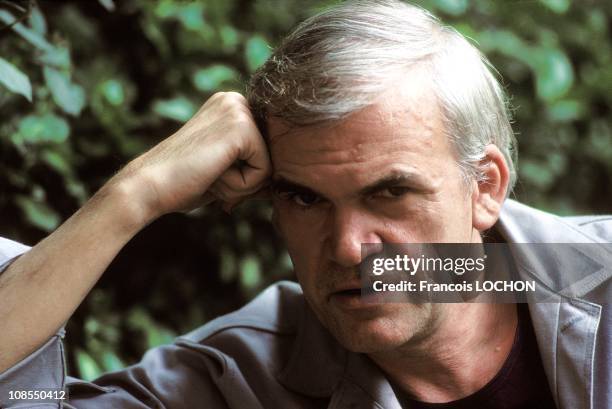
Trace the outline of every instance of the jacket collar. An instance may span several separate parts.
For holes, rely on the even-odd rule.
[[[285,386],[293,390],[306,395],[316,397],[330,397],[337,386],[345,370],[349,351],[343,348],[322,325],[304,300],[294,346],[289,359],[283,370],[277,375],[277,379]]]
[[[507,200],[502,210],[496,229],[510,246],[515,263],[525,279],[535,279],[548,291],[552,302],[559,301],[559,296],[565,299],[580,299],[589,302],[589,294],[596,287],[612,278],[611,255],[609,247],[603,245],[605,241],[584,231],[556,216],[526,206],[512,200]],[[530,246],[524,245],[524,243],[534,243]]]
[[[539,211],[508,199],[505,204],[496,228],[510,245],[514,243],[546,243],[537,247],[537,251],[530,253],[530,246],[515,246],[513,257],[520,275],[526,279],[536,279],[549,290],[550,302],[530,303],[529,308],[544,368],[552,392],[558,407],[567,408],[593,408],[593,377],[596,336],[601,314],[601,306],[586,299],[590,291],[610,279],[610,255],[607,249],[599,245],[604,240],[588,234],[556,216]],[[546,244],[565,243],[562,247]],[[572,280],[563,280],[569,276]]]
[[[278,381],[289,389],[308,396],[323,398],[331,398],[329,408],[339,409],[344,408],[360,409],[373,408],[386,408],[401,409],[400,405],[389,383],[381,371],[365,354],[353,353],[343,348],[321,324],[305,301],[304,306],[294,347],[286,366],[277,376]]]

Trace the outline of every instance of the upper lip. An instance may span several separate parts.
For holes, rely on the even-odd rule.
[[[351,290],[361,290],[361,283],[358,279],[357,281],[352,280],[354,281],[349,281],[335,288],[330,294],[332,295],[341,292]]]

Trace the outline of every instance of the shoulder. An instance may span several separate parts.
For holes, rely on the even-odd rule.
[[[296,283],[285,281],[281,281],[267,288],[248,304],[236,311],[220,317],[189,333],[178,338],[175,343],[179,346],[197,350],[208,355],[214,355],[218,360],[228,356],[233,360],[252,363],[256,362],[260,365],[265,362],[274,366],[285,359],[291,349],[302,320],[305,304],[300,286]]]
[[[302,293],[298,284],[282,281],[269,287],[253,300],[238,311],[222,316],[187,334],[177,338],[173,344],[157,347],[147,351],[141,362],[120,371],[108,374],[98,379],[95,384],[69,379],[68,383],[73,393],[72,399],[87,399],[96,394],[96,402],[105,402],[107,407],[123,407],[123,399],[132,402],[135,398],[156,400],[161,395],[168,406],[194,407],[205,400],[210,407],[228,407],[229,401],[239,405],[245,402],[256,402],[259,396],[277,397],[283,389],[278,386],[277,376],[285,366],[292,349],[303,303]]]
[[[612,215],[592,215],[588,216],[582,216],[564,217],[563,219],[567,222],[575,226],[579,229],[608,242],[612,242]]]
[[[252,301],[237,311],[220,317],[191,332],[176,339],[174,345],[183,351],[188,350],[200,357],[215,363],[214,367],[222,374],[231,374],[231,378],[245,378],[245,382],[252,385],[274,388],[276,376],[283,370],[291,356],[304,314],[305,303],[300,286],[294,282],[282,281],[267,288]],[[234,384],[233,389],[239,388]]]
[[[575,242],[586,242],[605,243],[612,242],[612,215],[591,215],[564,217],[533,208],[513,200],[507,199],[503,206],[498,225],[500,229],[511,242],[541,242],[552,243]]]
[[[296,332],[304,301],[299,284],[288,281],[281,281],[268,287],[254,299],[239,310],[217,318],[178,339],[201,343],[219,334],[236,329],[245,331],[274,333],[279,334],[291,334]]]

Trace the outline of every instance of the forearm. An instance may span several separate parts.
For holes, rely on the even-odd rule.
[[[42,345],[65,323],[99,278],[122,247],[149,221],[132,199],[132,190],[136,187],[125,183],[111,183],[102,189],[82,208],[54,232],[14,262],[0,277],[0,334],[3,334],[0,350],[0,372],[12,366]]]
[[[234,205],[264,186],[271,169],[265,143],[252,117],[245,99],[241,95],[229,92],[216,94],[178,131],[131,162],[108,183],[80,210],[52,234],[14,262],[0,277],[0,372],[12,366],[42,345],[65,323],[119,251],[142,227],[162,214],[193,208],[207,199],[205,192],[227,205]],[[232,166],[237,161],[242,161],[244,166]]]

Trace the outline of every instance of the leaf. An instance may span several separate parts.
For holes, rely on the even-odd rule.
[[[42,36],[37,32],[27,27],[20,23],[12,25],[12,29],[16,32],[23,38],[39,49],[46,52],[54,52],[55,47],[50,43]],[[0,10],[0,21],[4,22],[5,24],[9,25],[15,22],[15,17],[6,11],[4,10]]]
[[[222,44],[223,49],[227,52],[231,52],[235,50],[235,49],[239,43],[239,37],[238,33],[234,27],[227,25],[225,25],[219,29],[219,34],[221,38]]]
[[[228,283],[234,280],[236,274],[235,255],[231,250],[227,248],[223,248],[220,253],[220,268],[219,275],[221,279],[224,283]]]
[[[562,14],[568,11],[568,10],[570,6],[571,5],[570,0],[540,0],[540,2],[544,4],[547,7],[554,12],[558,14]]]
[[[544,164],[531,160],[524,160],[519,168],[519,172],[522,178],[536,187],[539,191],[543,191],[549,188],[554,182],[555,176],[551,169]]]
[[[174,2],[170,0],[161,0],[156,3],[154,10],[155,15],[163,19],[171,17],[175,15],[179,9],[180,6]]]
[[[484,51],[498,50],[507,55],[514,58],[523,59],[528,47],[515,33],[507,30],[483,30],[477,37],[478,42]]]
[[[463,14],[467,11],[469,4],[469,0],[436,0],[435,3],[438,8],[444,12],[456,16]]]
[[[573,121],[583,117],[586,111],[586,108],[583,102],[578,100],[559,100],[554,103],[550,106],[548,111],[549,115],[552,120],[562,122]]]
[[[260,66],[267,60],[271,53],[271,50],[264,38],[258,35],[256,35],[247,40],[245,50],[245,56],[248,68],[252,72],[256,70]]]
[[[49,52],[45,52],[37,58],[39,62],[45,65],[49,65],[55,68],[60,69],[67,70],[71,67],[71,62],[70,53],[67,47],[57,47]]]
[[[41,153],[41,157],[44,162],[61,174],[65,176],[71,175],[71,169],[69,165],[62,155],[57,152],[50,150],[46,149]]]
[[[103,366],[105,372],[113,371],[117,371],[122,369],[126,366],[124,362],[113,352],[107,350],[103,352],[101,357]]]
[[[574,79],[573,68],[567,56],[561,51],[557,49],[553,49],[543,48],[534,53],[531,65],[535,71],[536,79],[536,90],[539,97],[544,100],[554,100],[566,94],[572,86]]]
[[[107,101],[114,106],[119,106],[124,103],[125,98],[125,94],[123,86],[121,82],[114,79],[110,79],[105,81],[100,85],[102,93]]]
[[[195,72],[193,76],[193,83],[198,90],[207,92],[217,90],[225,83],[236,80],[238,77],[237,71],[230,67],[223,65],[214,65],[207,68],[201,69]]]
[[[43,36],[47,33],[47,25],[45,19],[38,6],[35,6],[31,8],[29,19],[30,25],[35,32]]]
[[[80,377],[87,381],[93,380],[101,375],[102,371],[100,367],[92,357],[86,352],[80,348],[76,348],[76,355],[77,365],[79,369]]]
[[[29,197],[21,195],[18,195],[15,199],[16,203],[23,213],[30,224],[44,231],[50,232],[59,226],[60,218],[57,213],[43,202],[36,201]]]
[[[586,146],[586,150],[592,158],[597,158],[603,163],[605,163],[612,167],[612,145],[610,142],[612,139],[612,130],[608,122],[604,120],[599,119],[593,121],[591,124],[588,137],[585,142]]]
[[[0,83],[4,85],[8,89],[13,92],[24,96],[28,101],[32,102],[32,87],[29,78],[21,71],[12,64],[0,57]]]
[[[170,46],[168,40],[163,33],[158,25],[150,18],[143,18],[141,21],[141,27],[143,31],[146,36],[156,48],[159,53],[164,57],[170,54]]]
[[[161,345],[172,343],[176,336],[172,331],[158,324],[153,320],[148,312],[139,307],[135,307],[128,313],[128,325],[132,328],[144,332],[147,340],[147,348],[152,348]]]
[[[19,123],[18,132],[22,141],[29,143],[43,143],[47,142],[56,143],[62,143],[68,138],[70,130],[68,123],[62,118],[50,113],[39,116],[37,115],[29,115],[23,118]]]
[[[163,117],[180,122],[184,122],[190,119],[195,113],[197,109],[195,105],[191,101],[184,97],[176,97],[176,98],[165,100],[159,100],[154,103],[153,108],[154,112]]]
[[[253,256],[247,256],[243,258],[240,264],[240,282],[242,286],[248,289],[252,289],[259,285],[262,279],[261,268],[258,260]]]
[[[114,0],[98,0],[101,5],[108,11],[111,12],[115,10],[115,5],[113,1]]]
[[[81,205],[85,203],[88,197],[87,192],[83,183],[77,180],[72,176],[65,178],[66,189],[72,196],[78,200]]]
[[[56,104],[65,112],[74,116],[78,116],[85,105],[85,95],[83,89],[78,85],[71,82],[67,73],[47,66],[43,70],[46,83],[50,90]]]
[[[203,15],[204,11],[204,5],[197,2],[193,2],[181,6],[178,10],[176,16],[178,19],[187,30],[195,31],[199,31],[205,28],[205,23]]]
[[[526,44],[515,34],[509,31],[501,30],[497,31],[483,31],[478,38],[484,50],[489,51],[494,49],[519,60],[530,67],[535,77],[537,95],[543,100],[550,101],[561,97],[567,93],[573,84],[574,79],[573,68],[567,56],[560,49],[541,47],[531,47]]]

